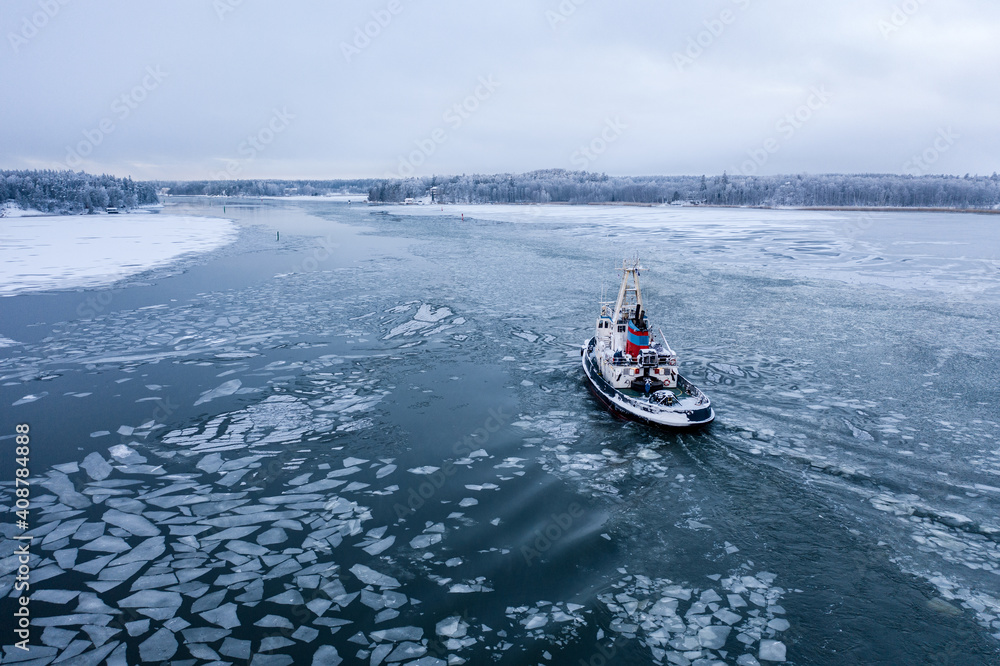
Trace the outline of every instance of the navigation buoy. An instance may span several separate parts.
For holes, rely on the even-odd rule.
[[[276,232],[276,241],[280,241],[280,232]]]

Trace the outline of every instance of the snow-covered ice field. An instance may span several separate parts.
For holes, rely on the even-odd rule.
[[[0,219],[0,296],[9,296],[36,291],[98,287],[169,263],[184,255],[207,252],[234,241],[237,227],[229,220],[217,218],[140,214],[116,215],[21,217]]]

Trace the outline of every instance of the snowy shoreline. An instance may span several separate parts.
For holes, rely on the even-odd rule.
[[[87,288],[103,286],[156,267],[164,266],[185,255],[208,252],[233,242],[238,234],[236,224],[228,219],[186,216],[135,214],[90,216],[84,224],[78,215],[7,218],[0,222],[0,296],[4,297],[40,291]]]

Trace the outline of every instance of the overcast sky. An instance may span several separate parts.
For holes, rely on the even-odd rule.
[[[799,0],[632,1],[586,0],[369,0],[357,1],[173,0],[166,2],[55,0],[3,0],[0,18],[0,168],[74,168],[138,178],[201,179],[221,177],[324,178],[520,171],[548,168],[582,169],[613,174],[791,173],[861,172],[987,174],[1000,170],[1000,6],[996,0],[843,0],[816,3]]]

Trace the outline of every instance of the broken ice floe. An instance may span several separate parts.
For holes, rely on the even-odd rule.
[[[779,616],[785,614],[778,602],[784,593],[782,588],[773,586],[775,575],[763,571],[751,576],[748,564],[719,580],[719,588],[701,588],[678,584],[666,579],[652,579],[643,575],[628,576],[613,585],[613,591],[600,594],[598,598],[612,614],[610,630],[628,639],[637,639],[648,648],[655,663],[689,664],[698,660],[729,660],[734,654],[770,661],[785,661],[785,647],[776,634],[789,628],[788,622]],[[751,664],[750,659],[740,656],[740,664]]]

